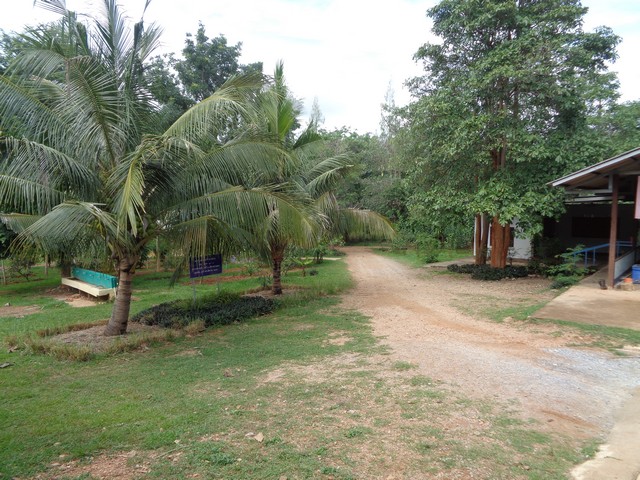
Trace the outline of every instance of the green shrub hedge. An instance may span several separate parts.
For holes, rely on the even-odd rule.
[[[508,266],[503,269],[497,268],[493,268],[487,265],[463,264],[453,264],[446,267],[449,271],[457,273],[470,274],[472,279],[495,281],[505,278],[519,278],[528,276],[528,270],[526,266]]]
[[[576,275],[557,275],[549,288],[554,289],[558,289],[571,286],[577,284],[584,277]]]
[[[182,328],[195,321],[204,321],[205,326],[224,325],[273,312],[275,305],[275,301],[259,296],[253,296],[249,297],[223,292],[222,293],[208,296],[198,299],[195,303],[191,300],[184,299],[160,304],[140,312],[132,317],[131,321],[147,325],[156,325],[167,328]]]

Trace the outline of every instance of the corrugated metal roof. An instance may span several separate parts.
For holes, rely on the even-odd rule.
[[[609,185],[609,179],[612,174],[617,174],[622,177],[629,176],[636,176],[640,175],[640,147],[634,149],[580,170],[555,180],[548,184],[554,187],[563,187],[568,189],[595,190],[608,189]]]

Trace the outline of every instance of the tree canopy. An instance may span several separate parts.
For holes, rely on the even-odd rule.
[[[617,96],[615,75],[607,71],[608,62],[615,60],[618,38],[608,28],[602,27],[593,32],[582,31],[582,19],[587,10],[576,0],[490,0],[479,2],[472,0],[443,0],[427,12],[433,23],[433,31],[442,41],[422,45],[414,57],[424,65],[425,75],[409,82],[415,101],[405,112],[411,127],[411,141],[418,155],[412,175],[423,180],[426,193],[420,200],[424,209],[449,209],[457,215],[463,212],[492,218],[492,266],[505,266],[511,224],[514,219],[532,231],[542,215],[552,215],[558,205],[555,195],[544,186],[547,181],[587,162],[599,160],[601,152],[590,130],[589,115],[613,105]]]
[[[251,125],[252,100],[264,84],[261,75],[247,75],[229,80],[206,99],[194,105],[163,132],[158,132],[158,110],[148,91],[142,67],[158,42],[159,28],[141,21],[129,28],[115,0],[103,0],[101,15],[84,23],[61,2],[47,1],[47,6],[63,16],[57,28],[36,28],[24,34],[30,47],[21,50],[6,75],[0,76],[0,128],[6,155],[0,162],[0,204],[5,212],[0,217],[16,232],[21,245],[34,244],[47,251],[64,251],[71,255],[92,249],[105,252],[113,260],[119,279],[118,293],[106,334],[121,334],[126,330],[130,302],[132,275],[147,243],[159,236],[169,237],[182,251],[185,259],[213,251],[224,252],[247,240],[242,233],[265,216],[267,209],[282,202],[292,212],[299,205],[264,184],[245,186],[248,172],[269,175],[271,170],[279,168],[280,156],[271,154],[274,146],[256,139],[244,142],[242,137],[223,142],[217,134],[232,119],[242,118]]]

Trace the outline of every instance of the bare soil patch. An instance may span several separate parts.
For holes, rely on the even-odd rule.
[[[24,306],[14,306],[9,304],[5,304],[2,306],[0,306],[0,317],[11,317],[22,318],[27,315],[33,314],[38,312],[42,309],[38,305]]]
[[[482,311],[499,309],[520,304],[534,304],[551,299],[556,294],[548,290],[548,280],[532,278],[494,282],[479,282],[460,275],[439,275],[427,269],[416,271],[361,247],[349,247],[346,261],[356,282],[356,288],[344,298],[343,307],[356,309],[371,317],[374,332],[391,350],[392,358],[413,364],[420,373],[441,382],[453,392],[511,407],[523,419],[534,419],[540,428],[578,440],[595,437],[604,439],[613,426],[616,414],[640,386],[640,359],[637,355],[622,357],[598,349],[577,348],[572,345],[588,343],[589,336],[579,331],[547,324],[539,325],[509,321],[499,323],[483,318]],[[640,448],[637,431],[623,440],[627,443],[632,442]]]
[[[150,333],[161,331],[162,329],[156,326],[149,326],[132,322],[128,322],[127,332],[125,335],[117,336],[108,336],[104,335],[106,320],[98,325],[89,328],[67,332],[50,337],[50,340],[59,344],[83,347],[88,347],[92,352],[97,353],[106,352],[117,343],[125,341],[126,342],[129,338]]]
[[[420,372],[433,377],[471,396],[513,404],[523,418],[534,418],[553,431],[562,432],[578,438],[585,438],[603,434],[612,426],[614,413],[632,394],[633,389],[640,385],[640,359],[614,356],[606,352],[569,347],[587,341],[588,335],[566,328],[561,329],[552,325],[531,325],[520,322],[498,323],[478,318],[478,309],[505,307],[524,301],[534,303],[551,299],[556,294],[548,290],[548,280],[541,278],[480,282],[461,275],[438,275],[426,270],[413,270],[387,258],[371,253],[367,248],[349,247],[346,261],[356,281],[356,288],[344,298],[344,307],[356,309],[371,317],[375,334],[392,348],[392,355],[398,359],[416,364]]]
[[[137,451],[130,451],[109,455],[105,454],[95,457],[83,460],[65,461],[64,456],[57,462],[50,463],[48,471],[37,475],[32,479],[37,480],[46,480],[74,478],[84,478],[87,476],[92,479],[109,480],[128,480],[140,477],[149,472],[149,463],[148,459],[140,459]]]

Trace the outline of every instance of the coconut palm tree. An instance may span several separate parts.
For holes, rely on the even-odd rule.
[[[258,98],[258,115],[253,132],[277,147],[273,152],[281,158],[276,163],[281,169],[271,171],[273,175],[269,179],[261,178],[264,183],[278,186],[277,190],[297,198],[299,203],[307,207],[310,217],[306,217],[302,223],[297,221],[300,217],[286,215],[276,204],[272,205],[260,231],[254,233],[254,248],[272,264],[272,292],[277,295],[282,293],[281,269],[287,247],[291,245],[306,247],[314,246],[327,234],[350,235],[361,238],[391,238],[395,233],[388,220],[377,213],[365,210],[345,209],[340,207],[334,194],[335,189],[351,168],[347,156],[341,155],[324,158],[318,156],[322,145],[322,136],[318,133],[316,123],[312,120],[298,135],[300,105],[290,94],[285,81],[283,63],[279,62],[276,66],[272,82]]]
[[[66,10],[63,0],[42,0],[41,4],[63,16],[56,28],[32,30],[26,37],[31,46],[21,54],[11,68],[12,74],[0,77],[0,132],[5,132],[0,139],[8,153],[0,163],[0,203],[6,211],[0,217],[19,234],[17,248],[35,243],[46,251],[61,250],[71,253],[103,249],[112,259],[120,282],[112,314],[104,333],[114,335],[126,333],[130,305],[132,276],[146,244],[163,234],[179,244],[186,257],[233,248],[246,237],[246,228],[259,224],[274,208],[300,220],[307,214],[285,190],[248,184],[247,175],[272,177],[280,168],[276,145],[238,136],[223,143],[220,138],[228,138],[229,119],[250,118],[252,101],[262,84],[262,78],[248,76],[232,79],[211,96],[190,109],[164,132],[157,132],[157,109],[143,82],[143,65],[157,44],[160,30],[156,27],[145,28],[141,20],[129,30],[115,0],[103,0],[102,16],[80,22],[77,15]]]

